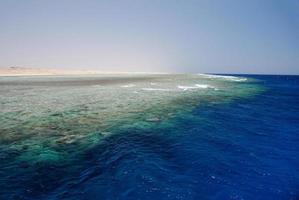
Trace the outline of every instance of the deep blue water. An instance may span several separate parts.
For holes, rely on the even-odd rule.
[[[14,199],[150,199],[272,199],[299,199],[299,76],[249,76],[261,81],[257,83],[266,87],[264,92],[249,98],[236,99],[232,102],[221,104],[211,104],[201,105],[190,113],[186,113],[178,117],[168,126],[163,128],[159,127],[145,130],[134,129],[122,130],[117,134],[108,137],[105,141],[82,155],[77,162],[81,162],[81,166],[77,168],[73,166],[44,166],[38,169],[32,182],[25,186],[30,190],[30,195],[21,196],[15,195]]]

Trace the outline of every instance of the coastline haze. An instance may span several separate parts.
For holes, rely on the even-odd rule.
[[[103,71],[142,72],[202,73],[291,74],[299,74],[299,5],[298,1],[228,1],[166,1],[70,1],[36,1],[32,0],[24,2],[3,0],[0,4],[0,23],[1,27],[0,38],[0,67],[7,67],[15,66],[48,69],[75,70],[82,69]]]

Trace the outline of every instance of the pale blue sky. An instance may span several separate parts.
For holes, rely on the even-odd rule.
[[[54,68],[98,69],[108,71],[136,71],[187,72],[238,73],[299,74],[299,0],[146,0],[121,0],[117,1],[73,0],[0,0],[0,66],[18,66]]]

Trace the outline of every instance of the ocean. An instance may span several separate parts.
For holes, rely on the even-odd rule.
[[[49,200],[64,199],[68,200],[83,199],[117,200],[122,199],[184,199],[188,200],[211,199],[299,199],[299,76],[245,75],[167,74],[121,74],[119,75],[0,77],[0,199],[42,199]]]

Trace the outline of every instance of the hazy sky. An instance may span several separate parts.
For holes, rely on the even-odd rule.
[[[293,0],[182,0],[121,0],[117,1],[83,0],[0,0],[0,66],[18,66],[56,68],[96,69],[108,71],[150,71],[175,72],[247,73],[299,74],[299,0]]]

